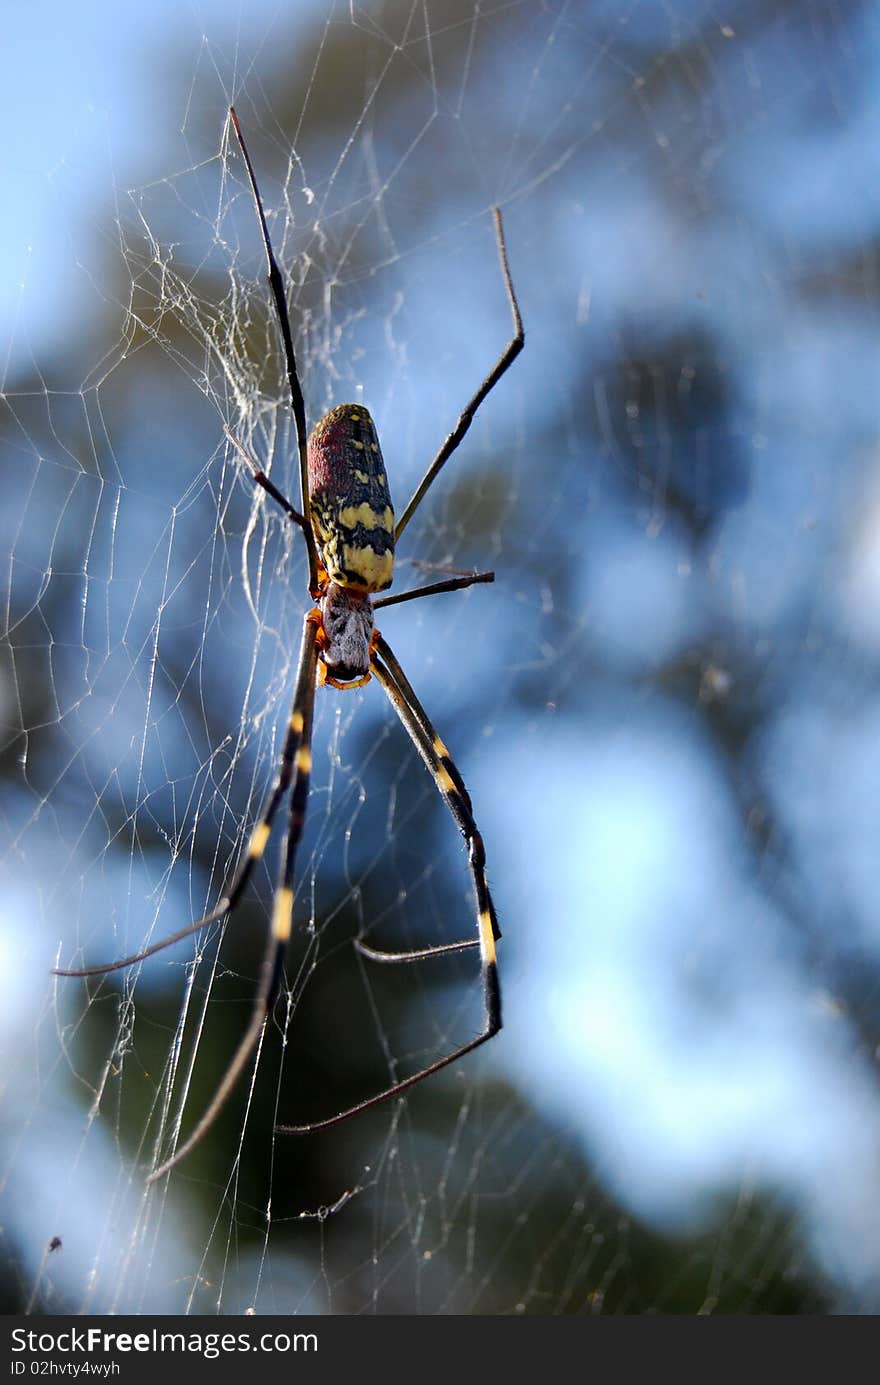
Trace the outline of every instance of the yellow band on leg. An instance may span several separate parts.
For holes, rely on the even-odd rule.
[[[437,781],[443,793],[448,795],[458,793],[457,788],[449,773],[443,764],[439,764],[436,768],[436,775]]]
[[[248,856],[252,859],[259,859],[263,853],[270,834],[270,825],[265,822],[261,822],[253,831],[248,850]]]
[[[479,915],[480,946],[484,958],[487,963],[494,963],[496,959],[496,953],[491,914],[488,910],[482,910]]]
[[[276,893],[273,912],[272,929],[273,937],[279,941],[287,941],[290,936],[292,925],[293,903],[293,890],[288,887],[280,887]]]

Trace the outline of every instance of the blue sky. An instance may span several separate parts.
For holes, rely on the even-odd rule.
[[[92,0],[76,8],[51,0],[46,6],[12,6],[4,21],[4,79],[0,100],[3,128],[2,178],[6,193],[0,240],[0,317],[20,324],[15,335],[42,357],[56,333],[64,334],[77,313],[89,313],[93,291],[86,278],[96,236],[105,234],[116,190],[139,186],[168,173],[167,152],[186,117],[177,64],[210,65],[212,52],[256,54],[280,32],[288,42],[294,25],[325,9],[320,0],[298,0],[296,6],[257,0],[242,7],[236,0],[214,0],[207,6],[169,3],[123,6]],[[175,92],[162,108],[162,93]]]

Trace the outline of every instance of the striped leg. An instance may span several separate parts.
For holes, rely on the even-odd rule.
[[[271,929],[258,990],[250,1023],[211,1102],[191,1134],[175,1153],[148,1176],[147,1183],[154,1182],[183,1160],[200,1141],[213,1124],[236,1084],[261,1035],[278,995],[286,950],[291,932],[294,900],[293,881],[296,851],[304,826],[311,768],[311,747],[317,655],[317,636],[320,626],[320,613],[314,609],[306,616],[292,710],[284,752],[282,771],[263,820],[255,830],[243,870],[248,872],[264,850],[274,812],[292,778],[293,782],[289,822],[280,877],[274,900]]]
[[[84,977],[104,974],[126,968],[197,932],[208,925],[222,920],[233,911],[245,890],[254,868],[264,853],[276,811],[291,783],[295,757],[303,730],[297,716],[297,701],[308,639],[313,650],[319,612],[313,609],[306,617],[307,622],[293,703],[293,709],[286,736],[277,778],[264,807],[260,820],[253,830],[246,854],[240,864],[229,892],[210,913],[163,939],[136,953],[114,962],[75,969],[52,968],[51,974],[63,976]],[[310,656],[314,665],[313,652]]]
[[[379,635],[376,641],[377,652],[385,666],[384,676],[380,666],[373,669],[396,709],[429,771],[434,778],[466,842],[477,894],[478,908],[488,910],[494,942],[502,937],[494,907],[485,877],[485,854],[482,840],[473,816],[473,806],[463,781],[448,751],[387,642]],[[362,950],[379,960],[407,960],[411,954],[389,954],[366,949],[361,945]],[[482,944],[479,939],[444,945],[441,951],[456,951]],[[428,949],[426,955],[431,955],[436,949]]]
[[[480,949],[484,1002],[483,1028],[476,1037],[416,1073],[336,1115],[310,1124],[293,1126],[275,1126],[278,1133],[306,1133],[330,1127],[401,1094],[419,1082],[448,1066],[489,1040],[501,1029],[502,1021],[495,944],[500,934],[485,872],[485,854],[482,839],[474,821],[470,798],[445,746],[433,727],[386,642],[379,636],[371,663],[372,673],[381,684],[436,784],[465,839],[476,897],[477,939],[404,953],[380,953],[361,944],[359,949],[372,959],[390,962],[408,962],[475,947]]]

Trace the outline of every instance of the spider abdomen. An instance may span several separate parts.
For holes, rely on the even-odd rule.
[[[384,464],[375,426],[369,412],[360,404],[342,404],[325,414],[313,428],[308,444],[309,512],[323,565],[332,583],[366,593],[382,591],[392,583],[394,544],[394,517]]]

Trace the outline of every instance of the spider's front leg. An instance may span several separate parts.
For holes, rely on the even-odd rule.
[[[227,438],[249,467],[254,483],[262,488],[279,506],[296,525],[306,534],[310,533],[306,519],[290,502],[276,486],[234,435],[228,426],[223,429]]]

